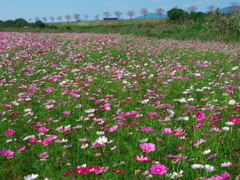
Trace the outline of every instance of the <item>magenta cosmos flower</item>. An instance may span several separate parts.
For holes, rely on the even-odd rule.
[[[5,135],[8,136],[13,134],[14,133],[13,129],[9,129],[5,131]]]
[[[149,143],[142,143],[144,144],[140,144],[140,149],[144,150],[142,151],[148,153],[155,150],[155,144]]]
[[[196,118],[200,120],[204,119],[205,118],[205,114],[203,112],[199,111],[197,111],[195,115]]]
[[[42,144],[46,146],[48,146],[48,145],[51,141],[52,139],[50,137],[46,137],[43,141]]]
[[[156,174],[161,175],[167,172],[166,168],[167,169],[164,165],[159,164],[155,164],[151,166],[150,170],[152,174]]]
[[[2,150],[1,152],[0,150],[0,154],[6,156],[10,156],[14,154],[14,152],[10,150]]]

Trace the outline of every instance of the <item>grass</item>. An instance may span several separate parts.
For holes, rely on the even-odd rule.
[[[119,20],[112,20],[102,21],[104,20],[96,21],[90,21],[72,22],[63,22],[47,23],[48,25],[63,26],[75,25],[80,26],[93,26],[104,25],[102,26],[109,25],[132,25],[148,23],[157,23],[166,21],[166,19],[164,18],[158,18],[156,19],[137,19]]]
[[[71,33],[32,33],[0,32],[0,44],[1,54],[0,97],[2,104],[0,108],[1,118],[0,125],[0,156],[1,166],[0,173],[3,180],[14,179],[18,180],[28,175],[37,174],[39,179],[84,179],[91,180],[102,179],[106,180],[117,179],[151,179],[167,180],[174,176],[181,179],[221,179],[225,178],[234,179],[239,175],[239,111],[239,43],[228,43],[212,41],[160,39],[113,34]],[[154,166],[160,164],[161,168],[153,170]],[[145,160],[136,158],[144,154]]]

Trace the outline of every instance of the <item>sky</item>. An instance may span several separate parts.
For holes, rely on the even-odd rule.
[[[56,18],[62,16],[62,21],[68,21],[63,17],[66,15],[71,15],[72,17],[71,21],[73,21],[73,15],[77,13],[81,15],[82,20],[86,14],[89,16],[88,20],[94,20],[94,16],[98,14],[100,19],[104,17],[103,12],[109,11],[111,15],[110,17],[117,17],[114,13],[115,11],[119,11],[123,13],[119,18],[129,19],[129,16],[127,16],[127,11],[135,10],[135,14],[133,18],[141,15],[139,11],[143,8],[147,8],[149,11],[149,13],[155,13],[157,8],[163,8],[166,12],[176,6],[179,8],[186,10],[188,6],[197,6],[197,11],[206,12],[209,5],[213,5],[216,7],[222,8],[230,6],[231,2],[235,2],[240,4],[240,0],[0,0],[0,20],[14,20],[18,18],[25,18],[28,22],[30,17],[32,22],[35,22],[35,17],[39,17],[41,21],[44,16],[48,18],[47,22],[51,22],[49,19],[50,16],[56,17],[55,18],[55,21],[59,21]]]

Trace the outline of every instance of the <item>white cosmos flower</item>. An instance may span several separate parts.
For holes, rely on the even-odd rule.
[[[209,149],[202,152],[204,153],[201,154],[208,154],[212,151]]]
[[[228,104],[230,105],[234,105],[236,102],[237,101],[233,99],[231,100],[230,100]]]
[[[230,128],[228,127],[222,127],[222,130],[225,131],[229,131]]]
[[[84,149],[88,147],[88,144],[86,143],[82,143],[81,148],[82,149]]]
[[[211,172],[216,170],[215,169],[213,166],[207,164],[203,167],[206,167],[204,168]]]
[[[230,122],[225,122],[226,125],[234,125],[236,123]]]
[[[203,169],[205,167],[203,165],[199,164],[193,164],[190,166],[194,169]]]
[[[146,139],[139,140],[139,142],[144,142],[148,141],[148,138],[144,138]]]
[[[37,178],[38,176],[38,174],[32,174],[30,175],[24,176],[24,180],[32,180]]]
[[[231,68],[231,70],[237,70],[238,68],[238,66],[234,66],[236,67]]]
[[[180,100],[179,98],[179,102],[187,102],[185,98],[181,98]]]
[[[108,142],[106,141],[108,141],[106,136],[100,136],[96,141],[97,143],[102,145],[103,144]]]
[[[103,131],[97,131],[96,134],[98,135],[102,135],[106,133]]]

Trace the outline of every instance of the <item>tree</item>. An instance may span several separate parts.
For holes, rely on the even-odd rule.
[[[140,13],[144,16],[144,20],[145,19],[148,13],[148,9],[146,8],[141,8]]]
[[[104,17],[109,18],[107,17],[111,16],[110,12],[108,11],[106,11],[103,13]]]
[[[35,27],[40,28],[45,28],[46,25],[41,21],[39,20],[34,23]]]
[[[39,21],[41,19],[39,17],[35,17],[35,21]]]
[[[162,16],[165,11],[163,8],[159,8],[157,10],[156,8],[156,13],[160,18],[161,16],[161,14]]]
[[[86,22],[89,17],[88,14],[85,14],[84,17],[86,20]]]
[[[76,21],[80,21],[80,14],[77,13],[73,15],[73,16]]]
[[[51,23],[53,23],[55,19],[52,15],[51,17],[48,18],[53,22]]]
[[[94,16],[94,17],[96,21],[99,20],[99,15],[98,14]]]
[[[127,11],[127,14],[130,18],[131,20],[134,15],[135,15],[135,11],[131,10],[132,11]]]
[[[46,24],[47,19],[48,18],[44,17],[42,19]]]
[[[213,13],[215,8],[215,6],[214,5],[210,5],[206,8],[212,13]]]
[[[173,21],[178,22],[185,19],[182,19],[189,14],[188,13],[181,9],[178,9],[174,8],[172,9],[168,11],[167,10],[167,14],[168,16],[170,21]]]
[[[229,8],[230,8],[233,14],[238,14],[239,13],[238,8],[239,4],[235,2],[231,2],[231,4]]]
[[[188,6],[187,8],[189,12],[196,12],[197,8],[196,6]]]
[[[71,16],[69,15],[65,15],[66,20],[67,18],[68,23],[71,18]]]
[[[29,20],[30,24],[32,20],[30,17]]]
[[[62,19],[62,17],[60,16],[56,18],[59,20],[60,23]]]
[[[29,24],[24,18],[17,18],[14,22],[14,26],[20,28],[26,26],[30,25]]]
[[[123,13],[119,11],[115,11],[114,14],[118,17],[116,18],[120,18],[120,17]]]

